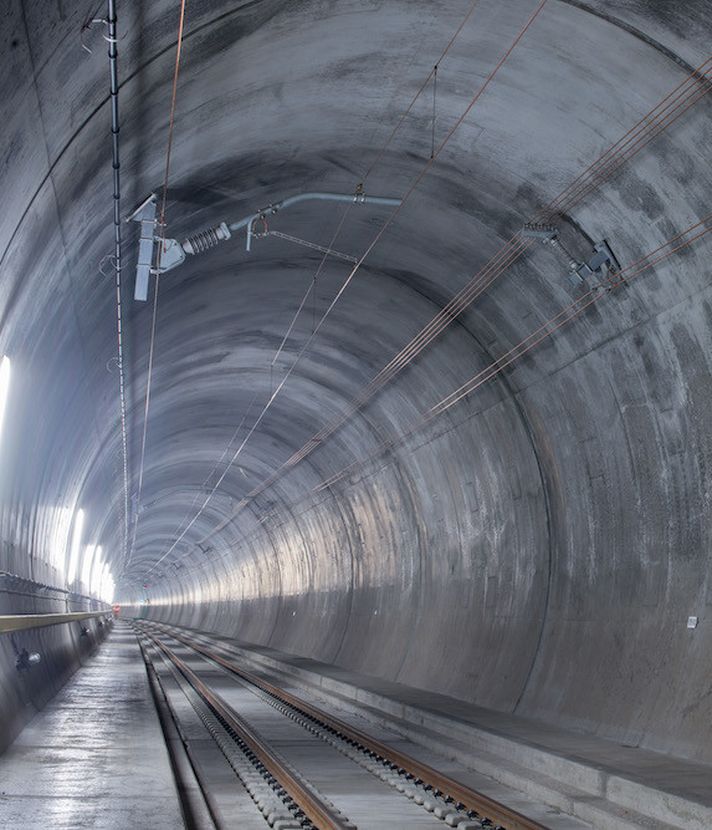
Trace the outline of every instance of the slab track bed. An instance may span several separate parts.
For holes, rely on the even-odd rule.
[[[448,776],[248,670],[218,645],[213,647],[158,624],[136,621],[134,627],[148,662],[163,659],[271,827],[283,830],[288,828],[423,827],[457,827],[461,830],[546,830],[545,826]],[[301,760],[293,747],[303,743]],[[315,773],[315,761],[325,773]],[[295,739],[295,728],[304,734]],[[202,780],[203,790],[210,785]],[[344,776],[350,783],[345,789]]]

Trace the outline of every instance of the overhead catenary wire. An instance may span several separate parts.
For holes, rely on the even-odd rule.
[[[628,284],[636,277],[712,232],[712,212],[677,234],[629,265],[598,283],[537,328],[521,341],[427,410],[397,437],[383,442],[364,459],[356,460],[323,481],[313,489],[317,492],[327,488],[364,465],[401,444],[416,432],[427,426],[433,419],[447,411],[478,388],[494,378],[565,326],[577,319],[592,305],[599,302],[620,286]]]
[[[306,303],[313,286],[321,273],[331,250],[343,226],[353,203],[349,203],[343,211],[339,222],[334,232],[314,274],[292,318],[275,354],[271,362],[272,368],[281,354]]]
[[[311,293],[315,290],[316,282],[329,254],[325,253],[312,280],[309,284],[270,365],[270,395],[267,406],[271,404],[273,397],[272,372],[276,361],[279,357]],[[415,103],[428,84],[435,67],[430,72],[395,125],[391,133],[362,178],[361,187],[384,154]],[[438,59],[437,63],[441,62],[447,54],[471,16],[480,0],[475,0],[470,5],[467,12]],[[351,206],[350,204],[346,209],[329,243],[328,248],[332,249],[340,232]],[[317,327],[314,323],[312,330],[312,335],[316,334]],[[433,161],[434,153],[430,153]],[[546,0],[542,0],[542,7]],[[181,540],[183,535],[179,533]]]
[[[391,380],[446,328],[453,322],[466,307],[512,265],[533,242],[516,233],[470,281],[426,326],[403,350],[397,354],[361,392],[344,413],[317,433],[298,451],[264,481],[242,498],[229,518],[220,523],[210,535],[226,526],[254,497],[268,488],[282,475],[302,460],[334,433],[387,383]],[[712,58],[709,58],[641,119],[617,142],[584,170],[582,174],[546,207],[534,217],[533,221],[544,221],[578,203],[585,195],[608,179],[623,163],[631,158],[709,92],[710,88],[709,78],[712,73]]]
[[[136,499],[136,514],[134,519],[131,543],[125,560],[124,571],[129,567],[135,545],[138,530],[140,501],[142,496],[148,424],[151,396],[153,373],[159,296],[160,262],[165,244],[165,214],[175,120],[175,114],[177,99],[177,88],[181,57],[184,29],[186,0],[180,0],[180,7],[178,31],[175,60],[173,73],[167,144],[159,223],[159,240],[153,296],[146,385],[138,479]]]
[[[633,279],[669,258],[674,254],[698,241],[712,232],[712,212],[667,240],[623,269],[614,273],[592,286],[583,294],[533,331],[521,341],[423,413],[397,436],[382,442],[368,456],[354,461],[322,481],[309,491],[298,503],[312,499],[314,494],[327,490],[340,480],[355,473],[360,469],[401,445],[412,436],[429,425],[435,418],[447,411],[468,395],[503,371],[565,326],[579,317],[593,304],[599,302],[623,285],[629,284]],[[240,541],[246,542],[259,536],[262,531],[261,525]]]
[[[384,155],[418,99],[427,87],[430,80],[437,71],[437,67],[443,60],[448,53],[474,12],[480,0],[473,0],[463,18],[438,58],[436,62],[398,119],[391,132],[362,176],[360,183],[362,187]],[[310,283],[281,343],[272,363],[277,360],[287,341],[300,314],[312,288],[312,284]],[[348,205],[341,219],[327,247],[332,248],[340,232],[351,206]],[[320,263],[314,278],[315,281],[321,272],[326,259],[326,255]],[[434,154],[434,131],[433,133],[433,147],[431,153],[431,159]]]
[[[153,565],[149,572],[174,550],[201,515],[230,468],[265,416],[270,407],[315,337],[349,285],[365,260],[401,211],[427,173],[436,161],[454,134],[496,77],[499,72],[546,5],[547,0],[540,0],[503,54],[482,83],[477,89],[460,115],[449,130],[432,157],[428,159],[402,198],[400,204],[394,208],[349,273],[307,340],[282,379],[270,396],[265,406],[225,470],[220,480],[187,527],[174,541],[168,549]],[[229,518],[200,541],[204,541],[232,520]],[[241,509],[244,499],[237,506]]]
[[[372,380],[358,395],[347,412],[349,416],[365,403],[416,356],[456,318],[485,288],[489,286],[533,244],[533,240],[526,240],[517,232],[488,262],[470,281]],[[533,218],[532,222],[543,222],[549,220],[558,212],[568,210],[594,188],[610,177],[623,162],[629,159],[660,132],[659,121],[664,121],[667,126],[689,108],[687,99],[673,108],[668,94],[659,105],[648,113],[627,133],[546,207]],[[340,426],[340,421],[328,425],[315,435],[314,440],[322,441]],[[691,97],[695,103],[699,98],[693,88]],[[696,79],[694,73],[688,78],[688,82]],[[685,82],[676,89],[686,87]],[[298,460],[296,453],[291,460]],[[625,154],[619,157],[618,150]],[[673,113],[667,112],[672,107]]]
[[[247,418],[257,397],[257,392],[255,391],[250,400],[244,414],[232,434],[222,453],[202,483],[201,490],[208,487],[211,479],[220,467],[234,442],[242,429]],[[188,521],[193,510],[199,499],[199,494],[196,493],[190,506],[186,512],[179,526],[178,532],[182,531],[184,523]]]
[[[385,142],[379,149],[375,157],[368,167],[362,178],[364,184],[379,163],[420,96],[427,87],[430,81],[437,72],[438,67],[443,61],[471,17],[480,0],[474,0],[470,5],[465,15],[442,52],[435,62],[432,68],[397,121]],[[434,145],[431,153],[431,159],[434,151]]]

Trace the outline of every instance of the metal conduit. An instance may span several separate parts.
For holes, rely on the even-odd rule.
[[[107,0],[107,30],[108,52],[110,67],[110,88],[113,188],[114,259],[117,320],[117,357],[119,380],[120,418],[123,470],[123,519],[124,559],[127,555],[129,510],[128,505],[128,457],[126,423],[126,405],[123,354],[123,323],[121,289],[121,250],[122,246],[121,231],[120,200],[119,113],[118,93],[119,89],[117,59],[117,29],[116,4],[115,0]]]

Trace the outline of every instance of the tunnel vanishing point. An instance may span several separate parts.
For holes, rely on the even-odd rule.
[[[0,413],[0,825],[4,828],[545,828],[552,830],[712,829],[712,0],[130,0],[7,0],[1,12]]]

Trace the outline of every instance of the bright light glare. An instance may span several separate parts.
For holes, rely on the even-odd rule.
[[[111,603],[114,598],[115,583],[109,565],[103,561],[101,546],[97,546],[93,555],[93,563],[89,583],[89,592],[90,594],[107,603]]]
[[[10,359],[4,355],[0,361],[0,436],[2,433],[2,428],[4,415],[8,396],[10,379]]]
[[[110,570],[107,563],[103,567],[99,590],[99,599],[110,604],[113,600],[114,588],[114,581]]]
[[[92,568],[90,582],[90,594],[96,596],[99,594],[101,579],[103,574],[104,566],[101,546],[96,548],[93,567]]]
[[[67,570],[67,582],[70,587],[75,580],[78,566],[79,556],[84,520],[84,510],[77,510],[74,522],[68,569]]]
[[[107,571],[102,593],[100,599],[109,604],[113,602],[114,597],[115,585],[113,577],[107,567]]]
[[[94,562],[95,556],[101,552],[101,546],[91,544],[86,546],[83,558],[81,575],[80,579],[81,583],[86,591],[90,592],[92,566]]]
[[[50,552],[51,562],[60,573],[63,573],[66,567],[66,557],[68,540],[71,528],[72,512],[70,508],[63,507],[58,509],[58,512],[56,516]]]

